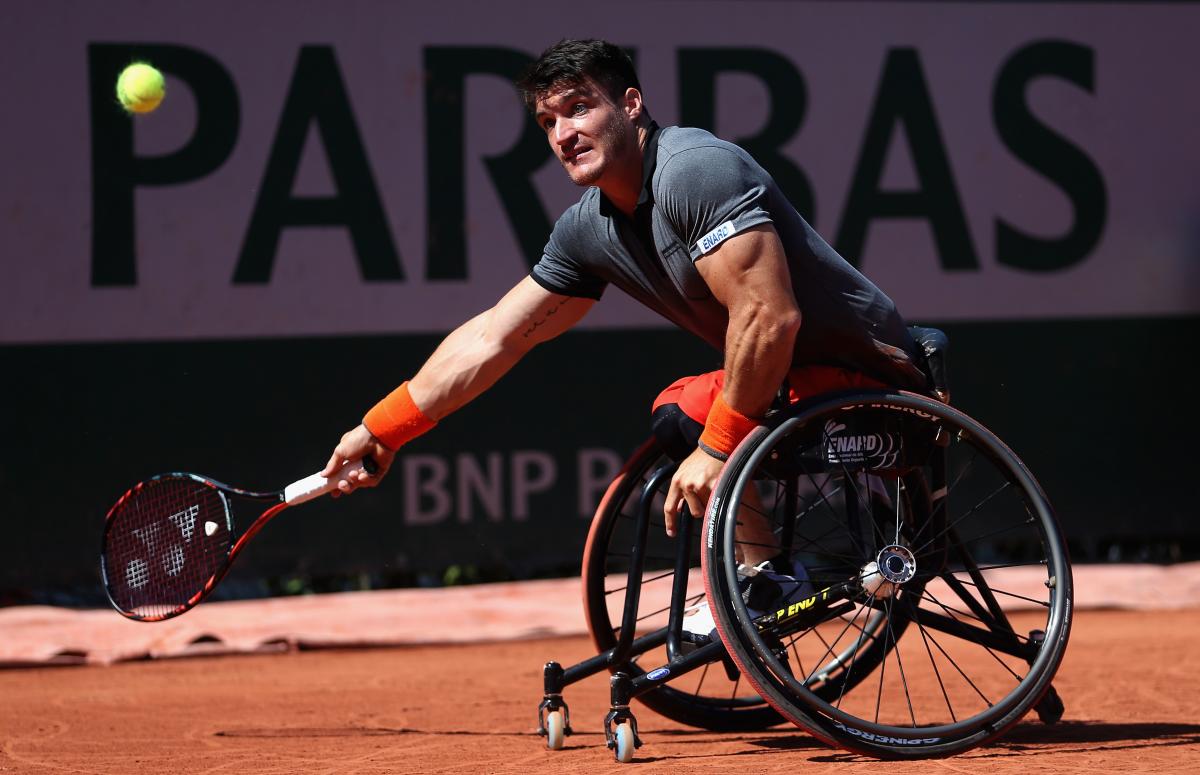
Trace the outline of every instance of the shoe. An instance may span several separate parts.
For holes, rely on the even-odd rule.
[[[752,618],[757,619],[765,613],[772,613],[787,604],[813,596],[814,590],[803,564],[798,559],[791,563],[791,575],[776,571],[776,563],[783,565],[783,559],[763,561],[757,566],[738,565],[737,578],[742,597]],[[681,623],[683,641],[697,645],[703,645],[715,638],[716,625],[707,601],[703,601],[686,613]]]
[[[783,557],[765,561],[754,567],[739,566],[739,577],[745,579],[742,588],[742,597],[752,618],[757,619],[764,614],[772,613],[794,602],[813,596],[815,591],[803,563],[797,559],[789,563]],[[790,573],[784,573],[776,568],[790,563]]]
[[[681,637],[684,642],[696,645],[704,645],[710,642],[715,636],[716,625],[707,601],[702,601],[701,603],[686,613],[681,623],[682,632]]]

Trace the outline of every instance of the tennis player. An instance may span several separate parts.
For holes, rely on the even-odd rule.
[[[760,421],[786,381],[792,400],[833,389],[866,386],[921,387],[925,380],[915,363],[916,347],[892,301],[829,246],[784,197],[774,180],[747,152],[698,128],[658,127],[648,112],[632,62],[618,46],[600,40],[564,40],[547,49],[518,82],[528,107],[570,180],[587,190],[557,221],[540,262],[494,306],[451,332],[417,373],[367,412],[361,424],[341,437],[323,473],[331,477],[343,463],[371,454],[380,465],[376,475],[351,474],[338,483],[341,493],[379,484],[398,449],[489,388],[536,345],[555,337],[577,324],[611,284],[724,353],[724,370],[674,382],[655,401],[651,423],[668,452],[682,462],[669,487],[665,508],[668,534],[673,534],[683,503],[699,516],[728,454]],[[774,537],[748,535],[745,562],[753,566],[772,559]],[[750,523],[743,529],[751,533],[764,527]]]

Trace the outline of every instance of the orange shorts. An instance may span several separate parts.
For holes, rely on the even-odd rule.
[[[723,369],[700,375],[685,377],[675,382],[660,393],[653,405],[651,422],[653,434],[658,440],[664,452],[673,459],[682,460],[695,450],[714,401],[723,388],[724,376]],[[824,393],[854,389],[887,388],[886,384],[856,372],[836,367],[811,365],[793,368],[788,374],[789,396],[792,403]]]
[[[887,388],[887,385],[857,372],[833,366],[811,365],[795,367],[788,372],[789,398],[792,403],[823,393],[860,388]],[[652,413],[664,405],[675,404],[690,418],[703,425],[706,421],[713,402],[724,386],[724,369],[698,375],[681,378],[661,392],[652,406]]]

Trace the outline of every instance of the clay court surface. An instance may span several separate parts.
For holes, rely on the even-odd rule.
[[[1052,727],[1025,720],[1000,741],[952,759],[885,764],[829,749],[791,726],[760,733],[719,734],[684,728],[641,708],[639,719],[646,744],[631,765],[618,765],[604,746],[601,722],[608,705],[607,680],[599,675],[566,689],[576,733],[561,752],[549,752],[534,732],[542,663],[552,658],[567,664],[592,655],[589,639],[577,636],[480,644],[308,650],[282,653],[173,658],[66,667],[0,670],[0,773],[402,773],[413,772],[552,773],[597,772],[814,773],[1197,772],[1200,760],[1200,609],[1147,611],[1079,610],[1067,657],[1055,683],[1068,706],[1064,722]]]

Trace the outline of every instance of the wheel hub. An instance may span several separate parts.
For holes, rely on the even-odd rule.
[[[916,575],[916,566],[915,557],[911,551],[904,546],[896,545],[889,545],[881,550],[877,558],[878,573],[889,582],[896,584],[902,584],[911,580]]]

